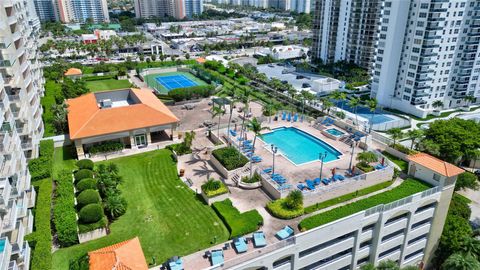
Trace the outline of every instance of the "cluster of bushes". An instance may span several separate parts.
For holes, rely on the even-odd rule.
[[[278,218],[285,219],[291,219],[303,215],[304,211],[303,202],[303,195],[301,191],[297,190],[290,192],[288,196],[282,199],[278,199],[267,204],[266,209],[274,216]]]
[[[34,159],[29,160],[28,165],[32,180],[35,181],[47,178],[50,178],[52,174],[53,164],[54,144],[53,140],[44,140],[40,141],[39,152],[39,157]]]
[[[120,151],[124,149],[124,147],[123,143],[116,141],[105,141],[107,142],[102,142],[102,143],[91,146],[88,150],[89,153],[93,155],[101,153],[105,153],[112,152]]]
[[[228,188],[226,186],[222,181],[213,179],[214,178],[211,178],[201,186],[202,192],[209,198],[221,195],[229,192]]]
[[[226,76],[237,81],[239,84],[244,85],[248,82],[248,79],[244,77],[242,73],[232,68],[231,67],[227,68],[220,62],[216,61],[206,61],[204,64],[205,67],[209,69],[214,70],[221,74]]]
[[[51,245],[52,241],[50,215],[52,198],[52,183],[51,179],[44,179],[34,183],[34,187],[38,188],[37,193],[37,200],[35,208],[35,218],[34,222],[35,226],[35,231],[25,237],[25,238],[33,248],[31,268],[33,270],[48,270],[52,269],[52,258]]]
[[[396,143],[389,146],[396,150],[405,154],[409,155],[417,153],[417,151],[411,149],[403,145]]]
[[[176,144],[168,145],[166,148],[172,151],[174,151],[179,155],[189,154],[193,152],[192,151],[190,147],[188,147],[183,143],[180,143]]]
[[[252,210],[242,213],[240,213],[238,209],[233,206],[232,202],[228,199],[220,202],[216,202],[212,204],[212,207],[222,220],[224,222],[230,233],[230,238],[239,236],[256,231],[263,223],[263,219],[257,210]]]
[[[414,179],[406,179],[402,184],[390,190],[352,203],[344,205],[322,213],[306,218],[300,222],[299,227],[302,231],[308,230],[331,222],[339,219],[345,217],[381,204],[387,204],[414,194],[428,189],[430,186],[422,181]]]
[[[67,247],[78,243],[77,230],[76,211],[74,206],[75,204],[74,189],[71,172],[67,170],[62,170],[58,175],[56,181],[56,185],[54,201],[53,219],[59,244],[63,247]]]
[[[125,199],[121,196],[121,191],[118,187],[122,180],[121,176],[117,173],[119,172],[117,165],[113,163],[106,164],[98,164],[96,172],[96,178],[98,182],[97,185],[102,199],[105,212],[108,217],[112,221],[123,215],[126,211],[127,207],[127,203]]]
[[[241,182],[246,183],[256,183],[261,181],[261,176],[257,173],[256,172],[251,176],[253,177],[246,176],[242,177]]]
[[[231,146],[229,147],[221,148],[217,149],[212,152],[213,156],[228,170],[233,170],[244,166],[248,161],[248,159],[244,156],[235,148]]]
[[[168,96],[177,102],[187,100],[202,98],[208,97],[214,94],[214,86],[212,85],[200,85],[191,87],[184,88],[180,88],[174,89],[168,92]]]
[[[370,172],[374,170],[374,167],[373,167],[367,163],[363,161],[359,162],[356,165],[357,168],[366,173]]]

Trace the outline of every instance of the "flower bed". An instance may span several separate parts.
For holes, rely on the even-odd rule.
[[[124,146],[121,142],[113,141],[106,141],[108,142],[103,142],[103,143],[91,146],[88,150],[88,153],[92,154],[92,155],[104,153],[115,152],[123,150]]]
[[[229,191],[225,184],[219,180],[215,180],[211,179],[201,186],[202,192],[209,198],[210,198],[221,195],[222,194],[228,193]]]
[[[230,238],[236,237],[250,233],[256,231],[263,223],[263,219],[257,210],[252,210],[242,213],[240,213],[238,209],[233,206],[232,202],[228,199],[218,202],[213,203],[212,207],[218,215],[223,221],[227,227],[230,233]]]

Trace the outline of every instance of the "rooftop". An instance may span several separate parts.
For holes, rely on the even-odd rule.
[[[95,93],[91,93],[72,99],[67,99],[68,109],[68,120],[70,135],[70,139],[77,139],[97,136],[143,128],[176,123],[180,120],[150,91],[146,89],[125,89]]]
[[[122,242],[100,249],[88,253],[89,259],[90,270],[109,270],[113,269],[122,270],[147,270],[148,268],[138,237]]]
[[[71,68],[67,70],[64,74],[66,76],[78,75],[82,75],[82,71],[79,69],[75,68]]]
[[[450,163],[441,160],[426,153],[417,153],[408,157],[410,161],[414,162],[423,166],[444,176],[450,177],[455,176],[464,172],[464,170]]]

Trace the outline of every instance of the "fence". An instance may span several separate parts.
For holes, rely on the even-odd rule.
[[[392,128],[402,128],[407,127],[411,125],[409,120],[396,116],[394,117],[397,118],[393,121],[382,123],[373,124],[372,127],[373,130],[380,131],[384,131],[388,130]]]

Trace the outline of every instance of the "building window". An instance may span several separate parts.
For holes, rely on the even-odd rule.
[[[361,259],[360,258],[357,262],[357,265],[359,265],[369,262],[370,258],[370,256],[366,256],[368,257],[365,257]]]
[[[419,236],[412,239],[408,241],[408,245],[411,245],[412,244],[420,241],[427,238],[428,234],[429,233],[425,233],[425,234]]]
[[[320,267],[329,263],[332,261],[339,259],[346,256],[351,255],[352,251],[352,247],[348,249],[343,251],[324,259],[304,267],[299,270],[307,270],[312,269],[318,267]]]
[[[292,263],[291,262],[291,256],[289,256],[278,260],[273,263],[273,268],[277,268],[284,265]]]
[[[403,245],[399,245],[399,246],[391,248],[379,254],[379,259],[380,259],[393,253],[400,250],[402,246]]]
[[[406,229],[401,229],[399,230],[398,230],[394,232],[384,236],[383,238],[382,236],[382,242],[384,242],[394,238],[400,235],[404,234],[405,230]]]
[[[375,227],[376,223],[371,223],[373,224],[370,224],[366,226],[365,225],[362,229],[362,232],[368,231],[373,229]]]
[[[404,213],[404,214],[399,215],[389,219],[385,224],[385,226],[386,226],[399,220],[402,219],[406,218],[408,215],[408,213]]]
[[[433,175],[433,179],[437,181],[440,181],[440,175],[435,173]]]
[[[336,238],[320,244],[307,249],[302,251],[299,253],[299,257],[301,258],[308,255],[335,244],[349,238],[353,237],[354,233],[355,232],[350,232],[350,233],[340,236]]]
[[[418,208],[417,209],[415,212],[415,214],[420,213],[427,210],[431,208],[435,208],[437,204],[437,202],[433,202],[431,203]]]
[[[418,222],[412,225],[411,228],[412,230],[417,228],[428,223],[431,223],[429,222],[433,219],[431,218],[431,217],[424,220]]]
[[[409,259],[414,257],[424,252],[422,251],[424,250],[423,247],[422,249],[420,249],[405,256],[405,261],[409,260]]]

